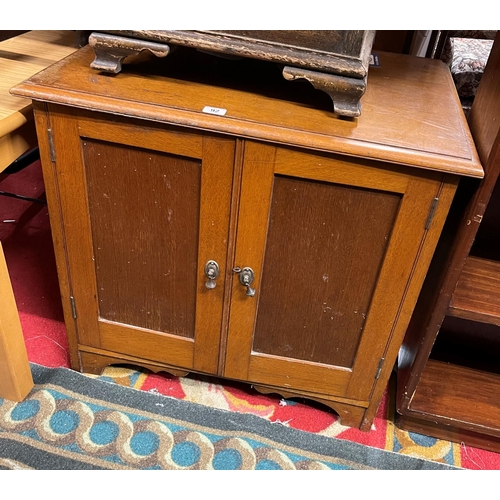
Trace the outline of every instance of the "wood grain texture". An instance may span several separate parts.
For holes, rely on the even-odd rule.
[[[200,221],[198,251],[198,269],[194,364],[194,369],[213,374],[219,372],[220,344],[224,335],[224,330],[227,326],[227,294],[225,285],[231,276],[229,237],[232,237],[230,223],[233,171],[236,149],[234,141],[230,139],[205,135],[203,139],[202,166],[202,179],[200,197]],[[215,260],[219,265],[220,272],[215,289],[206,289],[207,278],[202,270],[208,260]]]
[[[91,374],[100,375],[107,366],[120,365],[137,366],[145,368],[155,373],[162,372],[167,372],[172,375],[178,377],[186,376],[189,372],[180,370],[175,368],[129,356],[122,355],[118,357],[113,353],[82,346],[80,353],[82,372]]]
[[[390,341],[384,354],[385,361],[382,367],[379,378],[374,386],[370,396],[371,403],[365,415],[364,428],[367,430],[375,415],[386,386],[385,380],[388,380],[396,364],[411,317],[422,289],[423,284],[436,249],[439,238],[441,234],[457,189],[458,179],[448,175],[443,177],[441,185],[438,192],[439,202],[436,207],[432,223],[427,229],[427,233],[419,249],[419,257],[412,270],[413,275],[411,282],[405,291],[401,305],[399,319],[390,336]]]
[[[24,108],[22,111],[14,113],[0,122],[0,139],[0,173],[4,170],[13,162],[19,158],[23,154],[37,146],[37,140],[35,126],[33,122],[32,111],[28,108]]]
[[[33,104],[43,175],[51,228],[51,233],[54,249],[63,312],[68,342],[71,367],[76,370],[80,370],[80,361],[78,353],[78,346],[76,328],[70,299],[73,293],[70,281],[70,274],[66,251],[67,245],[65,230],[63,222],[59,185],[55,165],[51,157],[48,131],[51,127],[47,104],[34,101]]]
[[[325,159],[326,166],[331,165],[328,178],[332,184],[323,184],[326,173],[314,167],[319,158],[302,153],[284,155],[280,149],[248,142],[245,150],[235,262],[239,267],[250,266],[255,272],[255,297],[248,297],[236,278],[233,285],[225,376],[260,384],[279,385],[359,400],[367,400],[376,383],[376,374],[384,354],[394,363],[397,351],[456,187],[456,180],[448,178],[443,191],[442,176],[413,176],[404,169],[397,173],[374,168],[360,181],[355,161],[352,171],[344,164]],[[350,332],[345,328],[350,322],[342,321],[357,309],[345,310],[350,298],[364,289],[358,284],[361,277],[367,281],[364,310],[358,303],[361,323]],[[438,218],[430,233],[425,224],[431,205],[442,190],[444,194]],[[327,286],[331,275],[340,274],[338,286],[331,289],[329,299],[343,302],[335,309],[321,294],[321,286]],[[336,317],[338,330],[324,325],[319,329],[326,305],[339,312],[344,316]],[[381,233],[370,237],[370,214],[363,212],[363,196],[373,196],[369,210],[379,215],[371,222]],[[376,256],[369,266],[372,280],[360,272],[347,272],[367,260],[364,250]],[[281,199],[280,212],[284,218],[277,236],[273,236],[273,208],[278,207]],[[368,186],[371,180],[379,188],[383,179],[388,180],[386,191],[355,190],[349,184]],[[294,177],[283,177],[287,164],[295,173]],[[308,181],[296,177],[298,171],[307,172]],[[350,205],[348,201],[352,191],[360,196]],[[337,251],[332,231],[340,235]],[[405,193],[390,193],[392,185],[400,191],[404,186]],[[308,334],[304,335],[304,326],[314,340],[308,343]],[[332,269],[325,280],[324,266]],[[339,268],[335,267],[335,257],[340,257]],[[314,178],[316,171],[321,177],[319,184]],[[318,195],[318,185],[326,192]],[[282,157],[294,159],[289,162],[282,161]],[[342,185],[334,185],[338,176]],[[280,176],[274,173],[279,164]],[[318,281],[312,282],[316,272]],[[347,280],[349,287],[342,288]]]
[[[358,117],[361,113],[360,99],[365,92],[369,62],[375,31],[351,30],[230,30],[221,31],[143,30],[141,31],[117,31],[95,32],[90,35],[89,44],[94,48],[95,58],[90,65],[92,69],[114,74],[120,73],[128,59],[128,64],[134,58],[136,63],[140,55],[149,52],[159,57],[166,57],[172,49],[180,47],[198,50],[232,60],[245,57],[283,65],[282,73],[284,78],[290,81],[301,80],[312,84],[314,88],[324,92],[333,100],[333,110],[338,117]]]
[[[392,232],[391,237],[370,306],[370,310],[353,369],[353,375],[346,397],[367,399],[375,387],[375,374],[380,365],[380,360],[384,357],[383,368],[389,369],[394,362],[389,354],[395,343],[400,344],[397,339],[406,328],[425,274],[430,256],[434,250],[444,219],[434,220],[435,228],[431,233],[426,226],[426,219],[434,199],[440,196],[442,178],[439,174],[433,178],[419,177],[412,178],[401,204]],[[457,185],[451,182],[442,201],[441,214],[446,214]],[[374,379],[362,378],[365,372],[372,372]],[[388,333],[386,337],[380,335],[381,330]]]
[[[248,380],[248,355],[252,349],[252,335],[258,303],[260,282],[262,277],[263,257],[262,253],[267,237],[268,211],[273,181],[273,164],[277,149],[271,145],[263,145],[249,141],[245,144],[245,150],[238,216],[238,231],[236,243],[234,267],[251,267],[255,274],[255,279],[252,285],[257,291],[255,297],[249,297],[245,295],[246,289],[239,283],[238,274],[233,274],[228,336],[224,376],[242,380]]]
[[[233,186],[231,196],[231,203],[229,219],[229,231],[227,245],[226,270],[233,269],[235,261],[236,243],[240,197],[241,179],[244,161],[245,143],[242,139],[237,139],[235,145],[235,150],[233,170]],[[230,319],[230,307],[233,289],[232,285],[234,278],[233,272],[227,272],[224,285],[224,302],[223,317],[220,342],[219,347],[219,358],[217,371],[217,375],[223,376],[225,372],[227,345],[227,337]]]
[[[290,82],[276,82],[274,68],[260,66],[249,71],[239,67],[237,72],[228,63],[197,61],[197,66],[205,69],[202,83],[186,70],[185,53],[178,61],[174,58],[154,62],[142,70],[148,72],[148,89],[143,88],[141,73],[130,71],[111,77],[89,69],[93,50],[85,47],[66,60],[71,64],[57,64],[12,90],[17,95],[123,115],[123,101],[127,101],[127,115],[234,135],[239,137],[259,139],[324,151],[382,160],[424,168],[480,177],[483,173],[448,70],[440,61],[381,52],[381,68],[372,68],[368,88],[362,99],[364,114],[356,120],[341,119],[307,102],[311,93],[302,86],[294,87],[295,92],[285,87]],[[227,109],[224,117],[203,113],[202,109],[207,105]],[[271,98],[257,90],[268,72]],[[242,72],[255,76],[249,81],[236,78]],[[260,77],[259,82],[254,80],[257,73]]]
[[[122,323],[115,323],[103,320],[99,320],[99,333],[100,347],[111,352],[122,353],[128,356],[169,363],[181,368],[191,369],[193,365],[194,341],[188,338],[179,338],[179,336],[174,334],[167,334],[153,330],[149,330]]]
[[[500,80],[498,76],[500,73],[500,34],[497,34],[484,72],[474,101],[474,105],[470,112],[469,123],[476,145],[479,156],[486,170],[489,166],[490,159],[497,154],[496,151],[498,147],[500,123],[500,101],[498,97],[500,94]]]
[[[25,152],[37,146],[37,142],[32,107],[30,100],[25,98],[14,96],[9,93],[10,88],[76,50],[74,43],[74,34],[69,31],[56,31],[41,30],[37,31],[3,31],[4,37],[0,37],[0,172],[8,166]]]
[[[41,160],[47,165],[43,169],[49,169],[52,163],[54,167],[54,180],[57,184],[57,197],[58,214],[61,218],[64,235],[64,257],[68,267],[69,276],[79,275],[79,280],[71,279],[70,295],[67,297],[70,317],[70,323],[74,323],[72,303],[75,307],[75,312],[78,319],[78,340],[99,348],[100,342],[98,322],[99,312],[97,299],[98,295],[97,285],[94,274],[92,232],[90,226],[88,198],[86,194],[86,184],[85,171],[83,167],[82,142],[78,132],[78,123],[74,110],[66,110],[49,104],[50,133],[54,149],[57,153],[56,162],[52,161],[51,146],[48,141],[49,131],[45,129],[42,136],[48,140],[42,144],[47,147]]]
[[[99,316],[104,319],[194,339],[196,289],[197,281],[197,247],[200,209],[199,196],[201,189],[201,161],[157,153],[150,150],[131,148],[123,144],[89,140],[84,138],[81,147],[84,159],[89,203],[89,211],[99,299]],[[127,245],[118,244],[127,240]]]
[[[9,94],[10,88],[67,56],[77,50],[75,42],[76,37],[74,31],[34,30],[0,42],[0,121],[7,117],[11,114],[31,106],[30,100]]]
[[[412,414],[416,416],[425,416],[430,420],[484,433],[500,437],[500,430],[497,425],[500,420],[500,408],[498,404],[498,396],[500,389],[500,376],[433,360],[429,360],[425,371],[422,376],[410,406]]]
[[[142,367],[155,373],[162,372],[166,372],[174,376],[186,376],[188,372],[180,370],[174,367],[152,361],[130,356],[121,355],[108,351],[81,346],[80,356],[82,368],[82,372],[100,375],[105,367],[114,365],[119,366],[130,366],[130,365]],[[261,385],[253,387],[258,391],[264,394],[279,394],[284,397],[289,399],[306,397],[311,400],[316,401],[334,410],[339,416],[343,425],[356,428],[360,426],[363,420],[367,403],[365,402],[351,401],[340,398],[325,399],[313,393],[301,392],[294,392],[278,387]]]
[[[280,148],[276,150],[275,173],[303,179],[311,177],[318,181],[331,182],[337,184],[403,194],[407,190],[409,170],[376,161],[347,158],[341,155],[323,154],[288,148]]]
[[[37,146],[36,136],[31,101],[25,98],[11,95],[9,89],[75,51],[75,34],[70,31],[35,30],[21,33],[16,36],[0,41],[0,172],[25,152]]]
[[[406,414],[403,416],[397,414],[395,422],[398,428],[423,435],[432,436],[440,440],[449,441],[460,444],[467,453],[467,447],[473,447],[491,451],[496,453],[500,453],[500,437],[490,435],[479,432],[467,430],[457,426],[450,424],[443,425],[432,421],[426,418],[419,418],[419,414],[412,415]]]
[[[449,315],[481,322],[500,325],[500,262],[491,261],[486,259],[480,259],[471,256],[467,258],[451,300],[448,311]]]
[[[376,281],[400,202],[398,195],[276,175],[274,182],[257,318],[252,348],[256,352],[351,368],[364,326]]]
[[[113,117],[113,127],[110,131],[106,114],[81,111],[79,115],[78,127],[81,137],[92,139],[126,144],[133,147],[145,149],[191,158],[201,158],[203,151],[203,136],[173,127],[162,126],[152,123],[147,124],[138,120],[132,120],[119,116]],[[165,141],[165,134],[168,134],[168,142]],[[160,129],[164,135],[157,133]],[[131,125],[133,125],[133,133],[131,133]]]

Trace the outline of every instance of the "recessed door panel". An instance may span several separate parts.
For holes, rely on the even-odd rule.
[[[291,177],[275,176],[274,180],[267,242],[265,251],[253,348],[255,352],[337,366],[351,368],[364,327],[370,302],[400,202],[401,195]]]
[[[86,175],[98,294],[99,316],[103,319],[194,339],[197,278],[198,243],[201,179],[201,161],[177,156],[83,138],[82,145]]]

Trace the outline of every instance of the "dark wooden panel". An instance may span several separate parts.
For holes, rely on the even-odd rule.
[[[493,46],[484,72],[468,119],[471,131],[473,135],[478,152],[486,173],[491,169],[496,170],[492,161],[498,155],[500,123],[497,116],[500,116],[500,79],[498,75],[500,71],[500,32],[498,32]]]
[[[500,182],[497,181],[493,190],[477,232],[471,252],[474,256],[500,261],[500,233],[499,229],[500,225]]]
[[[500,407],[498,403],[500,391],[500,376],[494,375],[490,373],[471,369],[437,361],[429,360],[422,375],[416,392],[409,406],[414,416],[418,413],[422,413],[425,418],[430,420],[457,426],[469,430],[476,430],[500,437],[498,426],[500,419]]]
[[[311,70],[362,79],[366,77],[368,69],[368,61],[375,34],[374,30],[246,30],[205,31],[181,30],[113,30],[94,32],[90,38],[90,44],[96,51],[97,57],[95,67],[101,69],[107,69],[110,54],[120,57],[123,53],[116,49],[140,51],[147,47],[165,53],[172,45],[192,48],[214,53],[220,53],[233,59],[239,57],[250,57],[282,64],[311,69]]]
[[[408,54],[414,32],[411,30],[377,30],[376,33],[373,45],[373,51],[383,51],[404,54]]]
[[[467,259],[459,278],[449,306],[448,314],[458,317],[486,323],[500,324],[500,263],[498,262],[469,256]]]
[[[200,161],[86,139],[82,144],[86,170],[98,292],[99,314],[104,319],[186,337],[193,338],[194,334],[201,166]]]
[[[266,41],[281,45],[287,45],[338,54],[342,55],[359,56],[363,46],[364,34],[365,32],[361,30],[220,30],[213,33],[220,33],[245,38],[251,41],[256,40]]]
[[[283,176],[275,176],[268,239],[265,256],[253,351],[338,366],[351,367],[363,328],[378,274],[400,202],[400,195],[353,188]]]

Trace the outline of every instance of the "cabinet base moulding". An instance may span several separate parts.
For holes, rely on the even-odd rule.
[[[113,353],[104,352],[91,348],[87,351],[81,349],[78,354],[80,365],[79,367],[72,367],[78,371],[95,375],[100,375],[106,367],[114,365],[142,367],[155,373],[166,372],[177,377],[183,377],[191,373],[195,374],[200,372],[190,372],[166,365],[156,363],[129,356],[117,356]],[[367,426],[363,426],[363,422],[367,409],[368,403],[364,402],[354,402],[350,403],[343,401],[339,401],[338,398],[330,399],[326,396],[315,395],[311,393],[283,390],[279,388],[270,386],[251,384],[251,387],[262,394],[278,394],[283,397],[288,399],[293,398],[299,398],[308,399],[325,405],[333,410],[338,416],[342,424],[349,427],[353,427],[368,431],[371,427],[371,423]],[[215,377],[212,375],[204,373],[201,375]],[[234,380],[235,382],[248,383],[243,381]]]

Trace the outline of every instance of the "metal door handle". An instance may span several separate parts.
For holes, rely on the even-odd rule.
[[[220,274],[219,267],[216,261],[208,260],[206,264],[204,269],[205,275],[208,279],[205,285],[207,289],[212,289],[216,287],[216,283],[215,281]]]
[[[242,285],[247,287],[246,294],[247,296],[252,297],[256,294],[256,290],[250,286],[254,280],[255,275],[253,270],[249,267],[242,268],[237,267],[233,269],[233,272],[239,273],[239,280]]]

